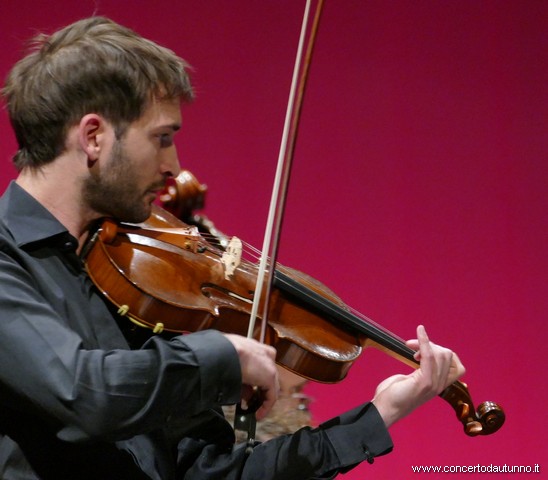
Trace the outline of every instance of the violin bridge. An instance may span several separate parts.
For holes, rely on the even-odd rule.
[[[229,280],[238,266],[240,265],[242,253],[242,243],[240,239],[236,237],[232,237],[228,245],[221,258],[221,263],[223,264],[225,273],[225,279]]]

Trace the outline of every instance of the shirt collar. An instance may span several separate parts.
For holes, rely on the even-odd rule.
[[[68,231],[49,211],[27,192],[13,180],[0,200],[0,217],[11,233],[17,245],[20,247],[53,238],[54,237],[58,240],[62,239],[65,246],[68,238],[74,239],[74,243],[77,244],[76,239],[70,235]]]

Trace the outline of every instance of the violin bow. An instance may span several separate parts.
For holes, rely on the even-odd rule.
[[[275,268],[279,246],[280,233],[282,226],[288,187],[305,89],[320,20],[323,9],[324,0],[318,0],[312,24],[309,29],[311,0],[307,0],[305,6],[301,29],[285,118],[269,210],[259,265],[256,285],[247,334],[248,338],[253,338],[263,287],[265,291],[259,341],[264,344],[268,317],[270,292],[274,281]],[[247,432],[248,453],[250,453],[254,443],[256,421],[254,414],[261,402],[259,392],[255,392],[256,394],[249,404],[247,410],[242,408],[241,404],[237,406],[234,425],[235,429]],[[308,38],[306,38],[308,30],[310,30]],[[306,42],[306,52],[303,57]]]
[[[303,62],[303,54],[310,13],[311,0],[307,0],[305,8],[288,102],[275,177],[259,265],[257,285],[251,315],[248,333],[250,338],[253,334],[266,272],[269,265],[265,288],[266,292],[261,327],[260,342],[264,341],[266,328],[270,293],[273,282],[285,207],[299,123],[301,115],[303,100],[313,52],[320,20],[323,9],[324,0],[318,0],[314,17],[307,42],[307,46]]]

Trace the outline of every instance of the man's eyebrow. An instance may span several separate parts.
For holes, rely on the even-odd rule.
[[[173,131],[174,132],[176,132],[181,129],[181,124],[177,123],[173,123],[171,124],[167,124],[159,125],[153,129],[156,130],[160,130],[169,129]]]

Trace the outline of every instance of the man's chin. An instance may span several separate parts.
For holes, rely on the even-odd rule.
[[[114,217],[117,221],[121,222],[130,223],[136,224],[145,222],[150,216],[152,212],[152,203],[144,205],[139,210],[135,209],[122,211],[118,212],[114,212],[110,216]]]
[[[151,204],[144,209],[140,215],[136,215],[133,220],[132,223],[142,223],[146,221],[151,215],[152,212],[152,208]]]

